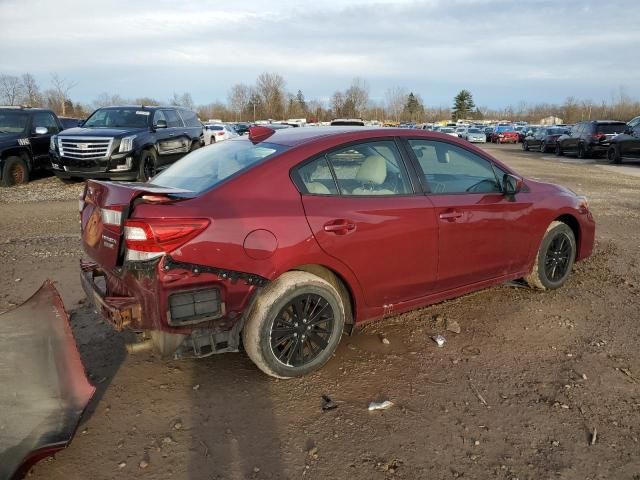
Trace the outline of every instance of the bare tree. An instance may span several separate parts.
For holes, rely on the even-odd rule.
[[[350,87],[345,92],[346,102],[350,105],[352,105],[353,113],[353,117],[361,117],[366,109],[369,97],[369,88],[367,82],[360,78],[354,78]]]
[[[2,103],[6,105],[14,105],[18,104],[23,93],[23,87],[19,77],[11,75],[4,75],[0,75],[0,98],[2,99]]]
[[[236,121],[239,121],[241,116],[246,109],[250,102],[251,95],[251,91],[250,87],[241,83],[239,83],[232,86],[228,96],[228,100],[229,108],[234,112]]]
[[[66,115],[66,107],[69,100],[69,93],[76,85],[77,87],[77,82],[72,82],[65,79],[61,77],[56,73],[52,73],[51,76],[52,89],[54,93],[56,98],[56,102],[61,106],[61,113],[63,116]]]
[[[345,102],[345,98],[344,94],[340,91],[335,91],[331,97],[330,102],[330,107],[335,118],[341,117],[343,114]]]
[[[385,96],[387,111],[392,117],[395,122],[399,122],[404,109],[405,104],[408,94],[406,88],[396,86],[386,90]]]
[[[93,105],[98,108],[116,105],[122,105],[128,103],[120,95],[116,94],[112,95],[108,93],[104,92],[104,93],[100,94],[96,100],[94,100]]]
[[[30,73],[26,73],[21,76],[22,84],[22,97],[25,104],[32,106],[42,106],[43,102],[43,98],[38,85],[34,77]]]
[[[261,99],[262,104],[264,108],[264,112],[268,118],[282,118],[284,107],[284,90],[286,83],[283,77],[276,73],[271,73],[265,72],[258,76],[256,83],[256,90]]]

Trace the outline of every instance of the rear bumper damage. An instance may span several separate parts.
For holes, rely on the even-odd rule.
[[[94,387],[88,382],[62,300],[51,282],[47,281],[31,298],[15,309],[0,316],[0,339],[2,346],[0,353],[0,434],[0,479],[17,478],[25,473],[29,467],[41,459],[67,446],[74,434],[81,416],[95,391]]]
[[[240,332],[258,291],[268,280],[255,274],[180,262],[166,256],[160,260],[126,265],[116,275],[100,268],[95,262],[81,260],[81,282],[89,302],[118,332],[126,328],[137,331],[158,332],[155,334],[181,337],[181,342],[165,342],[169,344],[180,344],[174,352],[160,351],[164,355],[178,357],[205,357],[213,354],[238,351]]]

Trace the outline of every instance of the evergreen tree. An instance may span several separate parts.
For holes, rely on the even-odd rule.
[[[297,101],[300,112],[302,112],[306,116],[308,109],[305,99],[305,98],[301,90],[298,90],[296,97],[296,101]]]
[[[422,105],[416,96],[412,92],[407,96],[407,100],[404,109],[406,116],[410,121],[415,121],[417,116],[423,109]]]
[[[471,93],[467,90],[463,89],[454,97],[454,104],[452,114],[452,119],[454,120],[463,119],[467,118],[474,112],[475,106]]]

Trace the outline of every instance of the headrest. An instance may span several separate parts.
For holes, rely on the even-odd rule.
[[[360,167],[356,176],[356,180],[367,183],[372,183],[378,185],[384,183],[387,175],[386,159],[379,155],[372,155],[367,157]]]

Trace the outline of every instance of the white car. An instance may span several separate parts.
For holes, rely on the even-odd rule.
[[[458,134],[454,128],[450,127],[444,127],[439,130],[440,133],[443,133],[454,137],[458,137]]]
[[[233,128],[225,124],[218,123],[216,124],[205,124],[203,131],[205,145],[207,145],[218,142],[226,140],[232,138],[239,136],[238,135]]]
[[[486,136],[483,130],[476,128],[469,128],[465,133],[463,137],[466,140],[472,143],[486,143]]]

